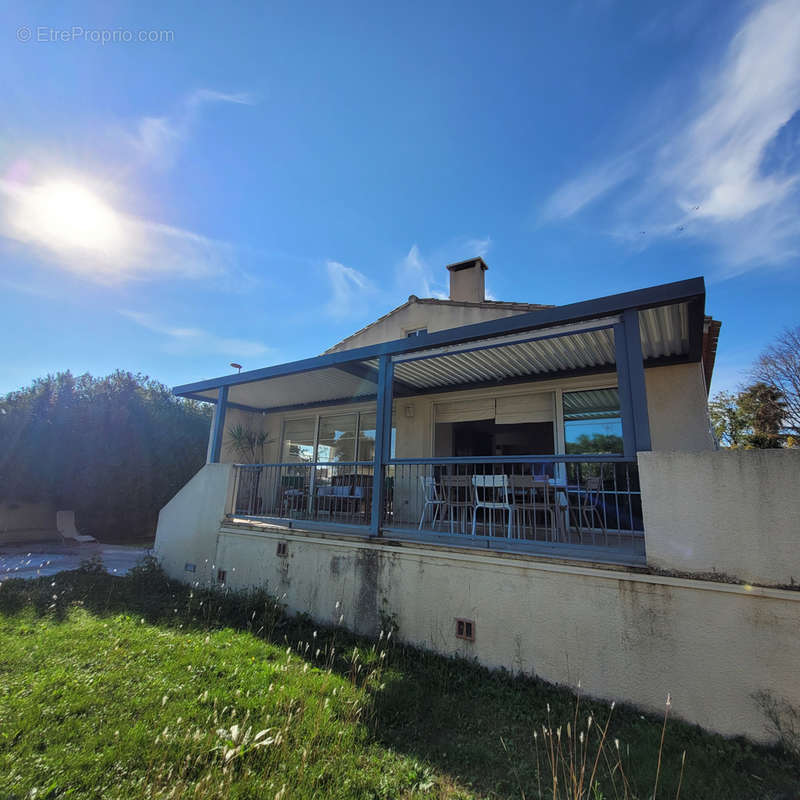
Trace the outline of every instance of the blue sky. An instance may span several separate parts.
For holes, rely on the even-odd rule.
[[[171,385],[226,373],[232,360],[251,368],[314,355],[408,298],[446,292],[446,263],[480,253],[489,264],[488,289],[498,299],[559,304],[698,275],[707,279],[707,311],[723,321],[714,390],[735,387],[760,349],[785,327],[800,323],[797,298],[800,287],[800,3],[695,2],[663,4],[583,0],[569,3],[239,4],[10,3],[0,10],[3,114],[0,118],[0,298],[4,335],[0,391],[9,391],[57,369],[104,374],[118,367],[144,372]],[[135,41],[98,42],[103,31],[123,31]],[[139,31],[154,32],[155,42],[135,42]]]

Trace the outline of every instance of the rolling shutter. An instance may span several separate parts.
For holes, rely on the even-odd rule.
[[[435,414],[434,418],[436,423],[450,423],[494,419],[495,415],[495,400],[490,398],[436,403],[435,408]]]
[[[496,411],[495,420],[497,424],[511,424],[545,422],[554,422],[554,396],[552,392],[539,393],[496,398]]]

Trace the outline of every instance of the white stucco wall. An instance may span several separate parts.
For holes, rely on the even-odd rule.
[[[702,363],[690,363],[649,368],[644,371],[651,433],[652,450],[672,450],[691,451],[712,450],[716,447],[711,431]]]
[[[204,582],[215,578],[213,559],[216,551],[216,541],[221,522],[230,503],[233,486],[233,468],[230,463],[205,464],[160,512],[154,547],[154,553],[169,574],[183,580]],[[196,573],[186,573],[185,568],[186,563],[196,564]]]
[[[667,692],[672,693],[675,714],[721,733],[766,739],[765,720],[752,694],[768,690],[800,706],[800,592],[738,587],[722,584],[590,568],[415,545],[392,546],[354,539],[349,541],[287,531],[262,532],[222,528],[216,558],[232,587],[263,586],[285,599],[291,609],[307,612],[324,623],[335,623],[342,612],[346,627],[376,637],[383,614],[395,614],[401,639],[446,654],[460,654],[491,667],[504,667],[575,687],[580,680],[583,690],[597,697],[629,701],[660,714]],[[474,619],[477,639],[472,644],[455,638],[455,618]],[[276,557],[278,540],[288,541],[289,558]]]
[[[800,583],[800,450],[723,450],[702,453],[668,452],[640,453],[638,457],[643,504],[647,558],[649,564],[659,568],[693,573],[718,572],[742,580],[769,585]]]

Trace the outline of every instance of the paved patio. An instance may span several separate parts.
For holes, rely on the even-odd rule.
[[[0,546],[0,581],[10,578],[31,578],[50,575],[66,570],[76,569],[81,562],[96,555],[101,558],[108,572],[116,574],[125,574],[149,552],[148,548],[97,543],[81,544],[46,544],[38,545],[29,544]]]

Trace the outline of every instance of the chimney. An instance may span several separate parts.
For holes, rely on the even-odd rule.
[[[450,274],[450,300],[461,302],[485,302],[485,282],[484,273],[488,268],[481,257],[471,259],[446,266]]]

